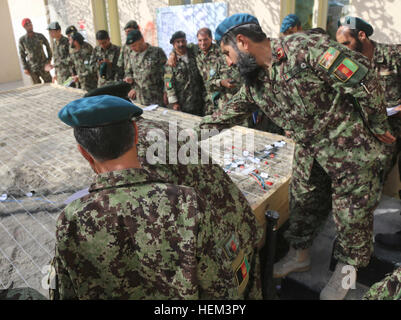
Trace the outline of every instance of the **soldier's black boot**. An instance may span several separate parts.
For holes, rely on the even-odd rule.
[[[375,241],[384,247],[389,248],[387,249],[397,250],[401,251],[401,230],[397,232],[390,234],[377,234],[375,237]]]

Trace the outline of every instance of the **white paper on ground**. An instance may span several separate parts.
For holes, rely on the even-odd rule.
[[[156,110],[159,106],[157,105],[151,105],[142,109],[145,111],[152,111]]]

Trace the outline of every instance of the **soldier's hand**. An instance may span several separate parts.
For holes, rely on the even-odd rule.
[[[52,83],[55,83],[57,80],[57,75],[55,75],[52,79]]]
[[[27,75],[30,75],[30,73],[28,69],[24,69],[24,73]]]
[[[136,96],[136,91],[133,89],[129,91],[128,96],[131,100],[135,100]]]
[[[128,83],[129,84],[133,84],[134,80],[132,78],[128,77],[127,76],[124,80],[124,82]]]
[[[176,104],[173,104],[173,110],[178,111],[180,111],[180,105],[178,103],[174,103]]]
[[[46,70],[44,71],[50,72],[50,70],[52,70],[54,68],[53,65],[49,64],[46,64],[44,68]]]
[[[221,86],[228,88],[235,88],[236,86],[233,82],[233,80],[231,79],[227,79],[229,80],[221,80],[220,85],[221,83]]]
[[[394,111],[398,112],[397,113],[397,114],[394,115],[394,117],[398,117],[401,118],[401,105],[397,106],[395,109],[394,107]]]
[[[177,63],[177,56],[175,52],[171,52],[169,58],[167,62],[167,66],[168,65],[171,67],[176,67]]]
[[[374,135],[382,142],[387,144],[391,144],[395,142],[396,140],[396,139],[388,130],[386,133],[381,135],[377,134]]]
[[[164,92],[163,97],[164,106],[167,106],[169,104],[168,100],[168,96],[166,92]]]
[[[72,77],[75,83],[77,83],[79,81],[79,77],[78,76],[74,76]]]

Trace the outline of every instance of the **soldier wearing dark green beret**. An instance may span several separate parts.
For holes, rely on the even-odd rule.
[[[340,24],[336,35],[337,41],[351,49],[360,52],[373,62],[374,67],[378,74],[380,82],[384,90],[385,103],[388,111],[389,121],[393,135],[397,137],[397,143],[387,148],[388,160],[386,167],[386,177],[394,166],[401,150],[401,44],[383,44],[370,39],[374,32],[373,27],[367,22],[360,18],[347,16]],[[394,234],[379,234],[375,237],[376,242],[389,248],[401,251],[401,231]],[[401,159],[398,165],[401,169]]]
[[[203,116],[204,112],[204,85],[196,63],[196,53],[192,50],[188,50],[187,44],[186,35],[183,31],[177,31],[172,36],[169,43],[172,44],[177,57],[177,61],[176,66],[167,65],[165,69],[164,81],[165,83],[165,89],[167,92],[168,102],[171,107],[176,110],[200,116]]]
[[[71,73],[74,74],[73,78],[75,83],[79,85],[81,89],[88,91],[95,89],[97,86],[97,72],[93,70],[90,61],[93,51],[93,47],[88,43],[84,39],[82,35],[78,32],[74,32],[71,36],[70,40],[70,44],[73,51],[71,52],[70,56],[72,65],[71,66]]]
[[[163,78],[164,74],[164,66],[167,59],[165,53],[161,48],[153,46],[145,42],[142,33],[138,30],[132,30],[127,37],[126,45],[130,48],[131,52],[129,58],[126,70],[126,82],[132,85],[132,89],[129,93],[129,97],[133,100],[142,105],[147,106],[154,104],[161,106],[164,106],[163,92],[164,86]]]
[[[130,46],[125,43],[124,43],[121,49],[119,58],[117,64],[120,69],[123,70],[122,77],[126,78],[130,73],[129,70],[129,62],[131,51]],[[134,30],[139,30],[139,27],[136,21],[132,20],[131,20],[125,25],[124,30],[127,37],[129,33]]]
[[[96,71],[98,76],[98,87],[113,83],[122,79],[122,70],[117,64],[120,54],[120,47],[112,44],[108,33],[106,30],[99,30],[96,34],[97,45],[94,49],[92,53],[90,64],[94,71]]]
[[[290,224],[286,237],[290,244],[290,252],[274,265],[274,277],[283,277],[292,272],[306,271],[310,269],[310,249],[319,230],[332,211],[337,230],[337,239],[333,256],[338,262],[334,273],[320,294],[321,299],[343,299],[349,290],[340,284],[344,281],[343,266],[350,265],[357,268],[368,265],[373,250],[373,214],[381,195],[385,144],[392,144],[396,139],[390,134],[384,105],[382,88],[379,84],[376,73],[371,69],[369,60],[332,40],[326,34],[313,32],[298,33],[281,39],[269,39],[263,31],[256,17],[246,14],[236,14],[224,20],[217,28],[216,37],[229,65],[237,65],[245,80],[245,84],[224,112],[203,118],[202,127],[229,126],[239,122],[258,106],[272,120],[283,129],[290,131],[296,143],[290,192]]]
[[[124,99],[105,95],[95,96],[96,92],[89,92],[92,96],[71,102],[59,112],[59,118],[68,125],[73,127],[79,150],[97,174],[88,194],[70,203],[59,216],[57,223],[55,256],[52,262],[55,272],[50,282],[50,299],[242,299],[246,297],[261,298],[258,259],[255,249],[262,237],[262,228],[258,225],[250,207],[240,191],[218,165],[204,165],[150,164],[145,160],[149,145],[146,136],[155,129],[168,134],[168,124],[138,118],[142,110]],[[119,85],[114,87],[123,95],[123,88]]]

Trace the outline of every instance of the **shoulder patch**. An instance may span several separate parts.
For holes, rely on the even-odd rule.
[[[322,58],[319,63],[319,65],[320,65],[327,70],[329,70],[341,53],[340,51],[332,47],[329,47],[329,48],[324,54]]]
[[[359,68],[359,66],[349,58],[345,58],[336,69],[335,68],[334,74],[337,78],[343,82],[347,82],[357,71]]]

